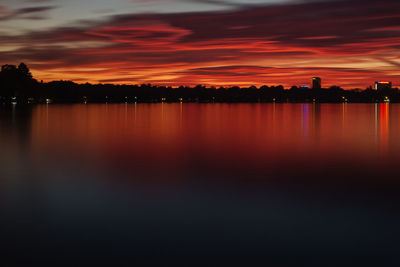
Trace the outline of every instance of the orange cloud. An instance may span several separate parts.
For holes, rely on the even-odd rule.
[[[8,48],[6,52],[0,52],[2,63],[24,61],[31,66],[36,77],[43,80],[69,79],[79,82],[146,83],[161,84],[177,86],[203,84],[219,86],[244,85],[281,84],[285,86],[307,84],[312,76],[321,76],[325,86],[338,85],[348,88],[364,88],[381,79],[390,80],[396,85],[400,84],[400,73],[397,68],[400,61],[398,23],[400,2],[392,0],[366,0],[361,6],[359,1],[352,0],[347,2],[327,1],[319,3],[309,3],[237,9],[232,11],[171,14],[129,15],[114,16],[104,21],[97,22],[91,21],[82,26],[58,28],[39,32],[31,32],[14,37],[0,36],[0,43]]]

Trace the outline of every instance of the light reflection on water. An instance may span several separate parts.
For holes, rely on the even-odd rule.
[[[345,263],[397,262],[399,202],[398,162],[400,151],[400,106],[393,104],[182,104],[65,105],[13,106],[0,108],[0,130],[1,144],[0,189],[2,220],[0,225],[11,254],[23,251],[28,261],[41,260],[40,251],[50,251],[53,258],[60,259],[65,251],[82,261],[102,257],[122,261],[151,259],[157,261],[202,259],[261,260],[286,264],[327,262]]]
[[[197,148],[210,157],[215,157],[215,153],[222,153],[224,157],[241,157],[263,162],[265,158],[275,158],[285,161],[285,157],[302,156],[311,156],[315,152],[319,153],[318,157],[325,156],[339,159],[353,153],[357,158],[370,157],[377,157],[376,150],[382,151],[382,157],[389,152],[389,104],[363,105],[317,105],[313,104],[287,105],[203,105],[183,104],[133,105],[39,106],[32,111],[31,132],[32,146],[47,146],[51,149],[58,150],[70,149],[74,147],[89,154],[100,149],[123,149],[143,158],[145,154],[173,152],[170,158],[162,154],[162,160],[169,160],[174,157],[191,155],[185,150]],[[394,120],[392,130],[394,137],[399,129]],[[398,145],[395,141],[391,146],[391,150],[395,152]],[[108,161],[111,156],[106,153],[101,153]],[[375,115],[375,126],[373,112],[380,114],[378,119]],[[241,153],[226,154],[227,150]]]

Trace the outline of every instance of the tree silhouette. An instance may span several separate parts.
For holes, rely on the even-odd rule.
[[[20,63],[17,70],[19,75],[23,79],[31,80],[33,78],[31,73],[27,65],[23,63]]]
[[[34,80],[30,71],[27,65],[21,62],[18,67],[14,65],[5,64],[1,67],[0,78],[0,96],[7,97],[24,97],[33,96],[35,93],[35,88],[36,80]]]
[[[17,69],[18,68],[14,65],[13,65],[5,64],[7,65],[3,65],[1,69],[1,72],[5,74],[16,73]]]

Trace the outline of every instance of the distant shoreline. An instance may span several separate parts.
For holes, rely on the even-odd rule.
[[[278,101],[280,100],[272,101],[188,101],[184,100],[180,101],[167,100],[163,101],[159,100],[147,101],[109,101],[105,102],[95,101],[55,101],[52,99],[47,99],[40,101],[32,101],[27,100],[17,101],[0,101],[1,105],[38,105],[61,104],[368,104],[391,103],[400,103],[399,99],[398,101],[393,101],[389,99],[385,99],[381,101],[370,102],[364,101],[317,101],[319,100],[311,101]]]
[[[400,103],[400,92],[398,88],[392,88],[391,82],[377,82],[376,89],[370,87],[364,90],[359,89],[345,90],[337,86],[332,86],[328,88],[322,88],[320,77],[314,77],[312,88],[293,86],[288,90],[281,86],[263,86],[259,87],[253,86],[243,88],[236,86],[227,88],[223,87],[208,87],[201,85],[190,87],[181,86],[177,88],[147,84],[137,85],[93,84],[88,83],[78,84],[71,81],[54,81],[46,83],[35,80],[26,64],[22,63],[18,66],[14,65],[3,65],[0,74],[0,103],[38,104],[63,103],[158,103],[164,102],[169,103],[273,103],[382,103]]]
[[[104,86],[110,89],[108,85],[78,85],[68,88],[62,86],[57,86],[58,82],[48,84],[40,84],[36,87],[26,90],[16,90],[10,94],[1,94],[4,90],[0,87],[0,103],[37,104],[68,103],[184,103],[390,103],[400,103],[400,91],[397,89],[382,90],[380,91],[369,89],[362,91],[351,91],[340,89],[293,89],[286,90],[282,88],[270,87],[254,88],[205,88],[201,87],[175,89],[162,87],[140,86],[112,86],[112,90],[102,90]]]

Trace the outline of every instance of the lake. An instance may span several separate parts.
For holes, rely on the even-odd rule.
[[[109,263],[113,265],[140,263],[178,263],[207,265],[229,263],[252,264],[256,262],[270,263],[275,266],[311,265],[396,265],[400,264],[400,213],[398,207],[400,203],[400,104],[165,104],[78,104],[74,105],[0,106],[0,235],[9,263],[31,265],[48,263],[52,266]]]

